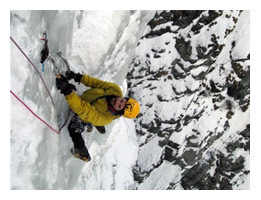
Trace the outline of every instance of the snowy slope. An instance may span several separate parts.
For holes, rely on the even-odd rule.
[[[137,189],[249,189],[250,185],[250,69],[250,16],[249,11],[165,11],[154,17],[149,24],[151,28],[140,41],[136,51],[136,55],[128,74],[129,95],[139,100],[142,105],[140,117],[136,121],[136,130],[138,134],[139,151],[138,158],[134,171]]]
[[[70,151],[72,144],[65,126],[59,136],[33,116],[18,100],[11,95],[11,185],[11,189],[128,189],[133,187],[134,182],[132,168],[137,158],[138,148],[133,121],[122,119],[116,121],[107,127],[106,135],[100,135],[95,131],[84,135],[87,146],[93,158],[90,163],[85,163],[71,156]],[[126,81],[127,67],[131,63],[134,50],[138,40],[143,33],[147,23],[153,16],[155,12],[142,11],[29,11],[10,11],[10,35],[41,72],[40,53],[43,43],[40,39],[42,32],[46,30],[48,34],[50,53],[60,67],[61,63],[56,55],[57,51],[62,51],[63,55],[69,60],[72,70],[87,73],[101,79],[118,83],[126,93]],[[64,97],[56,89],[55,84],[54,67],[50,61],[45,62],[45,72],[41,74],[54,101],[54,106],[37,72],[36,72],[14,44],[10,40],[11,64],[10,74],[11,80],[10,89],[35,113],[57,130],[65,120],[68,110]],[[79,94],[87,88],[77,85]],[[60,70],[64,73],[64,66]]]

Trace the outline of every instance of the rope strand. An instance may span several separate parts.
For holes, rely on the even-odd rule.
[[[41,75],[41,74],[37,68],[35,66],[30,59],[20,47],[10,35],[11,42],[12,41],[20,51],[25,57],[33,67],[35,69],[43,83],[47,91],[53,105],[55,106],[54,101],[44,80]]]
[[[70,109],[69,109],[66,120],[65,121],[59,130],[57,130],[50,125],[40,117],[27,106],[12,90],[10,90],[10,93],[23,105],[39,120],[43,123],[50,129],[55,132],[55,133],[60,134],[61,131],[63,127],[64,127],[68,120],[70,112]]]
[[[70,108],[69,110],[65,121],[59,129],[60,130],[57,130],[50,125],[40,117],[34,112],[16,95],[15,94],[11,89],[10,92],[22,105],[23,105],[39,120],[43,123],[50,129],[55,132],[55,133],[60,134],[61,131],[66,124],[68,120],[70,113]],[[25,57],[33,67],[38,74],[46,89],[53,105],[54,107],[55,105],[54,101],[46,84],[40,72],[33,63],[30,59],[21,48],[10,35],[11,42],[12,41],[15,45]]]

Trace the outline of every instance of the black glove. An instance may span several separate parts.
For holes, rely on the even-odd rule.
[[[66,75],[67,80],[75,79],[74,80],[75,82],[79,82],[80,84],[80,81],[83,75],[79,73],[77,73],[77,74],[72,71],[66,71],[65,75]]]
[[[66,95],[70,94],[73,90],[76,90],[75,86],[69,83],[67,79],[62,75],[61,74],[61,78],[56,78],[56,85],[57,89],[61,91],[62,94]]]

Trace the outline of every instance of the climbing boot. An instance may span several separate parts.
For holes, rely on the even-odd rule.
[[[90,155],[86,147],[85,146],[81,148],[73,148],[71,149],[71,153],[77,158],[82,160],[86,162],[89,162],[91,159]]]
[[[103,126],[95,126],[99,133],[104,134],[105,134],[106,130],[105,132],[105,127]]]

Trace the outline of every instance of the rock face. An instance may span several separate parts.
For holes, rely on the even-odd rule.
[[[141,112],[136,120],[136,128],[140,150],[137,162],[133,169],[137,189],[249,189],[250,164],[249,166],[250,154],[250,74],[249,11],[164,11],[158,14],[149,22],[150,30],[140,40],[136,50],[136,55],[127,75],[129,91],[129,96],[136,98],[141,104]]]

